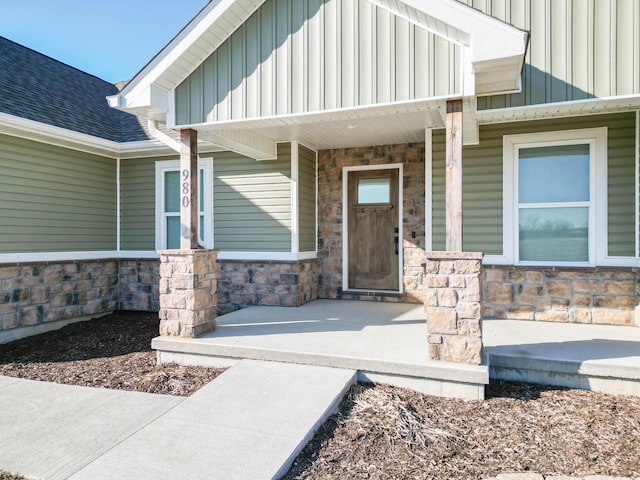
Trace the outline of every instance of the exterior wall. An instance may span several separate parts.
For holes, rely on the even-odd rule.
[[[118,309],[118,260],[91,260],[56,263],[24,264],[10,264],[0,265],[0,334],[11,329],[34,326],[42,324],[100,314]]]
[[[310,112],[455,94],[460,91],[460,48],[365,0],[267,0],[248,20],[189,76],[176,90],[176,124],[181,125]]]
[[[465,251],[482,251],[486,255],[502,255],[503,248],[503,136],[528,133],[599,127],[604,126],[608,127],[608,183],[607,194],[609,256],[635,256],[635,207],[633,202],[635,185],[635,113],[614,114],[492,125],[480,126],[480,145],[463,147],[463,247]],[[433,132],[433,193],[433,250],[445,250],[444,206],[445,137],[443,129]]]
[[[217,298],[218,310],[218,315],[222,315],[246,306],[257,305],[280,306],[298,306],[318,298],[318,260],[303,260],[295,262],[282,262],[278,261],[254,262],[227,260],[219,260],[218,277],[218,294]]]
[[[116,250],[116,160],[108,158],[0,134],[0,232],[0,253]]]
[[[564,322],[625,325],[634,325],[634,309],[640,299],[640,276],[637,269],[607,268],[572,268],[500,267],[484,267],[483,294],[483,318],[502,318]]]
[[[9,331],[27,327],[39,328],[45,330],[48,325],[95,316],[117,310],[159,311],[159,260],[114,260],[97,260],[11,264],[0,265],[0,342]]]
[[[118,309],[122,310],[143,311],[158,311],[160,307],[159,304],[159,285],[160,277],[159,273],[160,261],[157,259],[138,259],[128,260],[124,259],[119,261],[119,276],[118,280],[119,296],[119,304]]]
[[[155,157],[135,159],[123,159],[120,163],[120,190],[121,212],[121,249],[142,251],[149,250],[155,250],[155,162],[158,161],[174,159],[179,157],[172,156],[170,157]]]
[[[640,93],[640,66],[637,60],[640,49],[640,4],[636,1],[565,0],[561,1],[519,0],[488,1],[484,0],[459,0],[499,19],[531,33],[523,73],[523,93],[478,98],[479,109],[497,108],[607,97]]]
[[[399,301],[423,303],[422,289],[425,240],[425,143],[384,146],[319,151],[318,158],[318,255],[320,261],[318,294],[318,298]],[[403,295],[384,295],[346,294],[342,292],[343,231],[342,216],[343,198],[342,183],[343,167],[352,166],[379,165],[403,163],[402,187],[403,191],[403,261],[404,265],[402,274],[404,289]]]
[[[298,251],[303,252],[311,252],[316,250],[317,246],[316,236],[317,200],[316,196],[317,178],[316,152],[302,146],[298,146],[298,206],[297,210],[298,218]]]
[[[291,252],[291,143],[280,143],[278,147],[278,159],[270,161],[258,161],[232,153],[214,153],[214,246],[218,251]]]

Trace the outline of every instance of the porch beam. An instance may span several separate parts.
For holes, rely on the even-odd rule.
[[[463,135],[463,104],[462,99],[446,101],[446,176],[445,184],[446,194],[445,202],[446,218],[446,251],[461,252],[463,247],[462,236],[462,157]]]
[[[197,131],[193,129],[181,129],[180,162],[180,250],[191,250],[198,249],[198,226],[199,222],[198,201],[198,161],[197,138]]]

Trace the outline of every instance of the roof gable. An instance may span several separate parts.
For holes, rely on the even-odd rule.
[[[492,77],[502,79],[499,87],[503,92],[505,85],[516,90],[527,42],[527,34],[511,26],[498,21],[454,0],[433,0],[426,2],[419,0],[348,0],[301,0],[293,7],[309,12],[325,6],[336,11],[339,17],[355,4],[361,5],[371,2],[389,11],[394,15],[419,26],[463,47],[463,56],[459,73],[462,80],[460,95],[475,95],[475,78],[486,78],[487,74],[499,70],[499,74]],[[111,106],[128,109],[143,109],[161,119],[172,106],[169,93],[181,83],[236,32],[264,2],[256,0],[219,0],[209,4],[160,54],[127,85],[120,94],[110,97]],[[292,2],[277,0],[268,0],[274,4],[276,28],[283,7]],[[488,80],[481,85],[484,93],[496,93],[495,87]],[[339,29],[324,33],[333,34],[338,41],[344,31]]]

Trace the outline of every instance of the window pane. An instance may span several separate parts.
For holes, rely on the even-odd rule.
[[[201,242],[204,242],[204,215],[200,215],[199,218],[199,237]]]
[[[167,236],[166,241],[167,249],[180,249],[180,216],[172,216],[170,217],[166,217],[167,225],[167,229],[166,234]]]
[[[358,204],[385,203],[390,203],[390,178],[372,178],[368,179],[364,178],[358,180]]]
[[[578,207],[574,208],[519,208],[519,255],[521,261],[588,261],[588,207]]]
[[[164,173],[164,184],[165,204],[164,206],[165,212],[179,212],[180,208],[180,177],[178,171],[170,171]]]
[[[202,169],[200,170],[199,181],[199,212],[204,212],[204,170]],[[201,228],[202,230],[202,226],[201,224]]]
[[[560,146],[525,148],[519,150],[519,203],[527,203],[577,202],[590,200],[589,163],[589,145],[568,145]]]

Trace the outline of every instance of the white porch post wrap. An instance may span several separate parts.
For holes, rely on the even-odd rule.
[[[187,249],[198,249],[198,227],[199,223],[198,186],[198,163],[197,140],[197,131],[192,129],[181,129],[180,171],[180,248],[184,250]]]

